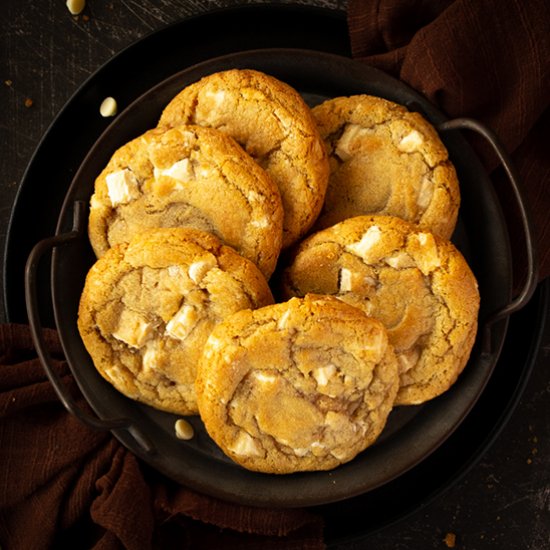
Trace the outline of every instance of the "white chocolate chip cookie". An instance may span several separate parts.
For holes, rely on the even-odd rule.
[[[269,174],[280,190],[284,209],[283,236],[283,248],[287,247],[304,235],[314,222],[321,209],[328,180],[329,169],[326,151],[309,108],[297,91],[287,84],[271,76],[255,70],[235,69],[211,74],[185,88],[167,105],[159,121],[159,126],[172,126],[184,123],[218,128],[234,138]]]
[[[312,110],[329,153],[331,172],[324,207],[314,229],[322,229],[351,217],[368,214],[392,215],[421,225],[430,231],[445,238],[450,238],[455,227],[460,201],[459,186],[455,170],[449,159],[447,150],[432,125],[420,115],[388,100],[367,95],[331,98]]]
[[[210,435],[227,455],[247,469],[278,474],[293,472],[331,469],[352,459],[375,441],[382,430],[393,405],[398,386],[398,365],[383,324],[364,315],[360,310],[332,297],[310,295],[255,310],[246,310],[230,316],[213,330],[205,346],[197,377],[197,398],[201,416]]]
[[[190,227],[211,232],[257,265],[267,278],[273,273],[281,247],[283,215],[280,193],[271,179],[232,138],[214,129],[194,126],[182,126],[172,129],[153,129],[123,146],[116,152],[96,180],[94,193],[90,202],[89,238],[98,258],[115,244],[126,242],[135,234],[152,227]]]
[[[114,245],[92,267],[87,276],[79,307],[78,330],[98,372],[118,390],[128,397],[159,409],[185,415],[197,413],[194,385],[197,366],[204,343],[215,325],[229,315],[246,308],[256,308],[272,303],[273,299],[266,281],[255,265],[208,233],[186,228],[161,228],[149,230],[132,238],[129,244]]]
[[[313,235],[301,243],[283,275],[283,293],[284,297],[301,296],[312,292],[335,296],[361,309],[367,314],[381,321],[388,331],[390,343],[394,346],[400,365],[401,386],[396,400],[396,404],[417,404],[433,398],[445,391],[454,383],[466,364],[476,336],[479,295],[476,279],[462,255],[452,243],[399,218],[387,216],[361,216],[346,220]]]

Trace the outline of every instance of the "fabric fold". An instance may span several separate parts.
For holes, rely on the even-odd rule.
[[[27,325],[0,325],[0,543],[4,549],[45,549],[62,547],[91,548],[97,550],[167,548],[249,548],[254,545],[266,549],[304,549],[318,550],[324,548],[322,518],[307,510],[275,510],[235,505],[192,491],[155,472],[119,443],[110,433],[90,429],[64,409],[35,354]],[[77,385],[62,357],[57,333],[47,329],[43,334],[52,355],[54,369],[73,396],[79,396]],[[77,405],[88,408],[83,397],[77,397]]]
[[[550,139],[548,116],[550,96],[550,11],[544,0],[499,2],[495,0],[420,0],[404,3],[397,0],[349,0],[348,19],[353,56],[358,60],[386,72],[410,85],[425,96],[450,118],[469,117],[480,121],[496,133],[517,168],[528,206],[532,212],[540,262],[540,280],[550,275],[550,220],[548,213],[550,206],[550,163],[541,145]],[[492,176],[509,224],[519,284],[524,276],[524,241],[510,187],[501,171],[496,171],[498,160],[490,145],[481,138],[469,132],[465,134]]]

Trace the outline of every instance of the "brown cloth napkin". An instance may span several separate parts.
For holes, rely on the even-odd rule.
[[[57,397],[36,356],[28,328],[22,325],[0,324],[0,547],[7,550],[66,548],[109,550],[113,549],[146,550],[151,548],[208,549],[317,550],[323,548],[323,520],[307,510],[273,510],[229,504],[191,491],[165,478],[144,465],[109,433],[91,430],[66,411]],[[67,365],[61,358],[61,350],[55,330],[46,330],[45,336],[55,361],[55,368],[73,395],[80,395]],[[87,407],[82,397],[78,405]]]
[[[348,6],[348,21],[353,56],[402,80],[424,95],[450,117],[471,117],[485,124],[499,136],[512,159],[520,176],[533,217],[540,267],[540,280],[550,275],[550,111],[550,4],[545,0],[350,0]],[[512,245],[519,283],[525,263],[523,235],[509,187],[501,170],[495,170],[497,158],[484,143],[465,134],[477,151],[490,172],[509,223]]]

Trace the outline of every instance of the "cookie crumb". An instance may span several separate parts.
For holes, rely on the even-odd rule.
[[[447,533],[444,539],[445,545],[449,548],[455,548],[456,542],[456,534],[454,533],[450,532],[448,533]]]
[[[33,105],[33,101],[32,99],[27,97],[26,99],[25,97],[24,103],[25,107],[29,108]]]

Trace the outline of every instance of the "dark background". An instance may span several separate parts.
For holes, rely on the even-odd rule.
[[[63,0],[41,0],[33,2],[3,0],[0,20],[0,247],[5,248],[8,222],[21,179],[42,136],[59,111],[77,89],[90,75],[115,54],[138,39],[177,20],[222,7],[230,7],[238,2],[185,0],[173,1],[120,0],[116,1],[88,0],[88,6],[79,17],[71,16]],[[376,548],[383,550],[448,548],[445,538],[449,533],[456,535],[455,548],[474,549],[517,549],[542,550],[550,547],[550,332],[547,325],[540,347],[532,361],[533,369],[517,405],[503,414],[512,416],[503,428],[497,427],[494,441],[482,457],[452,486],[399,522],[345,548]],[[345,11],[346,1],[327,0],[301,3]],[[59,143],[56,162],[63,163],[65,144]],[[10,234],[10,246],[17,246],[18,235]],[[44,174],[43,185],[56,185]],[[1,306],[2,321],[8,320]],[[370,514],[365,510],[365,523]]]

